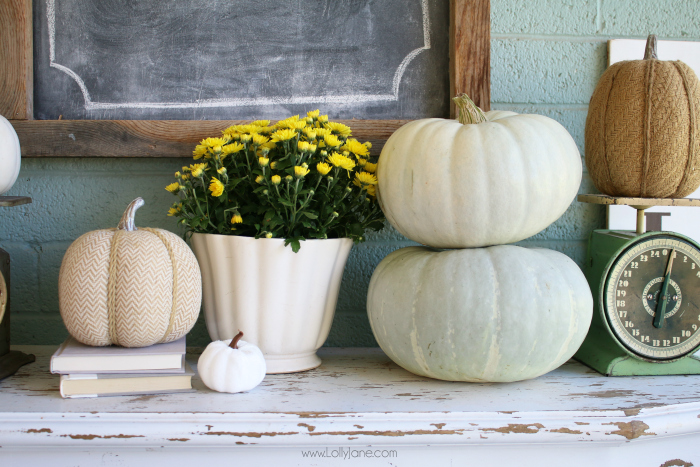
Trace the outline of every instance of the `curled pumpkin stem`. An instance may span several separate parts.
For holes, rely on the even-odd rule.
[[[239,331],[237,335],[234,337],[229,345],[229,347],[234,349],[238,349],[237,345],[239,341],[242,337],[243,336],[243,332]]]
[[[461,95],[453,98],[459,112],[458,117],[458,121],[463,124],[477,124],[489,121],[484,113],[465,93]]]

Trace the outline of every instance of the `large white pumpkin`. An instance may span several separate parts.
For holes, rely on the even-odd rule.
[[[479,382],[508,382],[534,378],[555,369],[573,356],[585,338],[592,317],[593,301],[589,286],[579,267],[565,255],[551,250],[504,245],[486,248],[438,251],[423,247],[408,247],[392,252],[379,264],[370,282],[367,302],[369,318],[374,335],[382,349],[395,363],[416,374],[444,380]]]
[[[21,156],[19,139],[14,129],[8,120],[0,115],[0,195],[4,194],[12,187],[18,176],[20,170]]]
[[[401,127],[389,138],[381,153],[377,170],[379,202],[388,220],[400,233],[417,242],[439,248],[469,248],[516,242],[536,234],[558,219],[566,210],[576,195],[581,181],[582,163],[576,144],[565,128],[553,119],[538,115],[524,115],[503,111],[492,111],[485,114],[487,122],[464,124],[458,121],[435,118],[416,120]]]

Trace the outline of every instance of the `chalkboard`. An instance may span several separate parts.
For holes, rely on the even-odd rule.
[[[286,117],[318,108],[336,119],[411,119],[449,115],[449,50],[450,0],[244,0],[234,1],[169,0],[34,0],[34,119],[228,120]]]

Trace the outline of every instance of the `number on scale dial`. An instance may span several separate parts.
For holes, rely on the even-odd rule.
[[[638,357],[652,361],[669,361],[678,359],[692,352],[700,343],[700,252],[694,245],[679,238],[660,235],[645,239],[633,245],[619,256],[611,267],[604,290],[604,313],[607,322],[620,343]]]

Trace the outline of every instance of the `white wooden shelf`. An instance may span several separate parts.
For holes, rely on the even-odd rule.
[[[255,465],[329,465],[560,465],[563,458],[568,466],[632,465],[633,458],[648,466],[700,464],[700,376],[678,376],[607,378],[574,361],[535,380],[505,384],[483,384],[444,382],[415,376],[394,364],[378,349],[322,349],[320,354],[324,362],[320,368],[304,373],[267,376],[261,385],[247,394],[221,394],[206,389],[197,376],[193,380],[195,393],[87,399],[62,399],[58,392],[58,376],[48,373],[48,362],[53,346],[14,346],[16,350],[35,353],[37,362],[21,368],[16,375],[0,382],[0,466],[45,464],[46,465],[108,465],[104,459],[118,460],[128,465],[190,465],[203,459],[230,463],[232,459],[248,461]],[[352,458],[329,457],[312,459],[303,455],[304,450]],[[189,354],[188,361],[196,364],[197,354]],[[367,459],[367,449],[373,453],[380,457]]]

